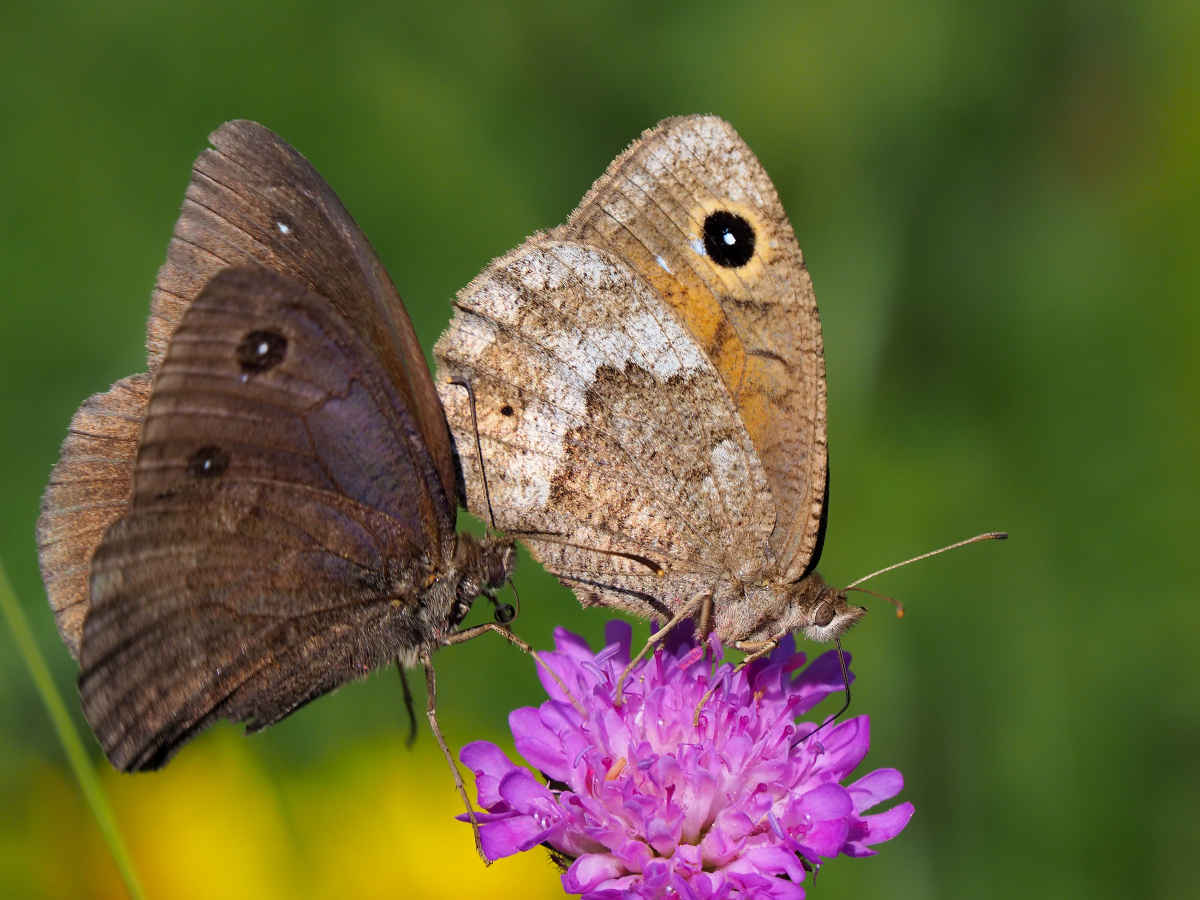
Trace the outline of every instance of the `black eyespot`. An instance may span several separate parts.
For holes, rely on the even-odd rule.
[[[741,268],[753,257],[756,240],[754,229],[748,221],[741,216],[725,210],[717,210],[708,215],[704,224],[704,243],[707,254],[718,265],[729,268]]]
[[[823,602],[818,608],[814,617],[814,624],[823,627],[827,626],[834,620],[836,613],[833,605],[828,602]]]
[[[214,478],[219,476],[227,470],[230,460],[229,454],[217,446],[205,446],[198,449],[189,460],[188,467],[189,472],[194,478],[201,479]]]
[[[494,614],[494,619],[498,624],[507,625],[511,623],[516,617],[516,609],[511,605],[506,603],[497,605]]]
[[[282,361],[286,353],[288,344],[287,339],[281,334],[271,331],[253,331],[246,334],[237,347],[236,354],[238,362],[243,371],[255,373],[266,371],[272,368]]]
[[[500,411],[502,415],[506,417],[510,417],[514,415],[514,408],[510,405],[506,404],[502,406]]]

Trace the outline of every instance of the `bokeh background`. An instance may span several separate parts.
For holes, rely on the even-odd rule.
[[[32,537],[39,498],[73,410],[86,396],[143,367],[143,319],[194,158],[222,120],[248,116],[280,132],[319,168],[363,227],[392,273],[427,349],[448,320],[450,297],[495,256],[564,219],[608,162],[645,128],[668,115],[714,111],[733,122],[773,176],[814,274],[828,362],[833,501],[822,571],[835,583],[987,528],[1011,530],[1008,544],[975,546],[889,575],[872,585],[908,602],[903,622],[879,609],[847,639],[859,677],[854,709],[872,715],[872,764],[902,768],[917,816],[876,858],[827,864],[812,898],[1182,898],[1200,895],[1200,616],[1197,538],[1200,533],[1200,7],[1195,2],[847,0],[836,3],[488,3],[5,2],[0,9],[0,552],[73,712],[75,671],[44,603]],[[476,861],[445,769],[427,732],[409,753],[397,676],[388,671],[313,704],[268,733],[245,740],[227,725],[207,733],[160,774],[121,778],[95,755],[150,898],[169,898],[559,896],[556,873],[535,853],[485,869]],[[121,897],[122,889],[6,627],[0,629],[0,896],[18,898]],[[452,742],[507,738],[506,711],[540,699],[532,665],[495,639],[439,653],[442,720]],[[606,614],[587,611],[526,557],[517,577],[525,607],[517,631],[544,647],[557,623],[598,639]]]

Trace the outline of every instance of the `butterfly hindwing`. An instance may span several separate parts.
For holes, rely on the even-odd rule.
[[[775,521],[768,489],[747,434],[709,359],[649,287],[626,264],[603,250],[574,242],[537,238],[495,263],[458,296],[454,321],[436,348],[447,415],[461,447],[472,446],[474,434],[465,390],[444,383],[452,374],[468,377],[478,398],[479,423],[493,508],[500,526],[525,541],[544,564],[574,587],[584,601],[619,606],[646,616],[663,614],[713,584],[714,575],[731,564],[737,572],[753,566],[752,547],[765,541]],[[461,453],[471,509],[483,509],[482,483],[474,454]]]
[[[37,528],[39,559],[48,599],[55,615],[60,635],[74,658],[78,658],[82,629],[88,606],[88,586],[91,558],[105,531],[126,512],[132,489],[132,469],[152,382],[149,376],[141,373],[116,382],[109,391],[89,398],[74,415],[61,454],[44,493]]]

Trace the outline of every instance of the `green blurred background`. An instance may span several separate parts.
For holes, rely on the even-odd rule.
[[[823,574],[841,584],[888,563],[988,528],[1011,530],[1008,544],[977,546],[885,576],[873,585],[908,602],[903,622],[879,609],[847,639],[860,679],[854,709],[873,716],[872,764],[900,767],[917,815],[873,860],[830,862],[810,897],[1200,897],[1200,609],[1197,598],[1200,228],[1200,5],[1193,2],[976,2],[849,0],[833,3],[440,3],[435,10],[403,3],[59,2],[0,3],[0,551],[73,713],[75,670],[44,603],[32,537],[40,495],[76,405],[144,364],[143,329],[149,295],[196,155],[222,120],[247,116],[276,129],[314,163],[344,200],[388,265],[428,349],[448,320],[450,297],[494,257],[566,216],[607,163],[644,129],[665,116],[712,111],[731,120],[773,176],[813,272],[826,336],[833,487]],[[450,781],[427,733],[409,753],[396,674],[387,672],[314,703],[268,733],[244,741],[227,725],[209,732],[158,775],[104,778],[151,898],[556,896],[556,874],[534,855],[483,870],[458,823]],[[122,891],[7,629],[0,628],[0,896],[117,897]],[[506,738],[506,710],[540,698],[531,664],[494,639],[439,653],[441,711],[451,742]],[[544,647],[558,622],[597,639],[607,615],[587,611],[526,557],[517,576],[525,606],[517,631]]]

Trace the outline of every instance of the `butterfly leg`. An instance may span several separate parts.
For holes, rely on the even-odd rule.
[[[623,701],[623,686],[627,678],[635,666],[678,624],[695,613],[698,609],[711,608],[712,600],[712,591],[702,591],[685,603],[670,621],[661,629],[652,635],[639,653],[628,664],[617,681],[614,704],[620,706]]]
[[[501,624],[492,622],[480,624],[464,630],[455,632],[442,641],[446,646],[465,642],[490,631],[500,635],[530,656],[549,674],[575,708],[586,717],[586,711],[554,669],[545,663],[537,652],[527,643],[518,637]]]
[[[786,632],[766,641],[747,642],[739,641],[732,645],[737,649],[747,653],[747,655],[740,664],[736,667],[735,672],[740,672],[753,662],[768,655],[778,647]]]
[[[497,633],[526,653],[532,655],[536,658],[536,654],[530,645],[518,637],[502,625],[494,622],[488,622],[459,631],[453,632],[444,639],[443,643],[448,646],[465,642],[490,631]]]
[[[402,687],[404,700],[410,726],[408,735],[406,739],[406,747],[411,749],[417,737],[418,727],[413,697],[401,662],[397,658],[396,663]]]
[[[477,851],[486,866],[492,862],[483,852],[479,826],[457,764],[445,740],[436,717],[436,681],[433,666],[427,650],[421,657],[426,674],[427,692],[427,716],[435,738],[450,767],[456,788],[465,805],[470,823],[472,827]]]
[[[778,647],[786,632],[784,632],[766,641],[756,641],[752,642],[740,641],[734,642],[733,646],[737,649],[747,652],[747,656],[734,668],[734,674],[741,672],[752,663],[768,655]],[[708,700],[724,681],[718,680],[705,693],[697,705],[693,718],[694,724],[698,725],[700,715]]]

